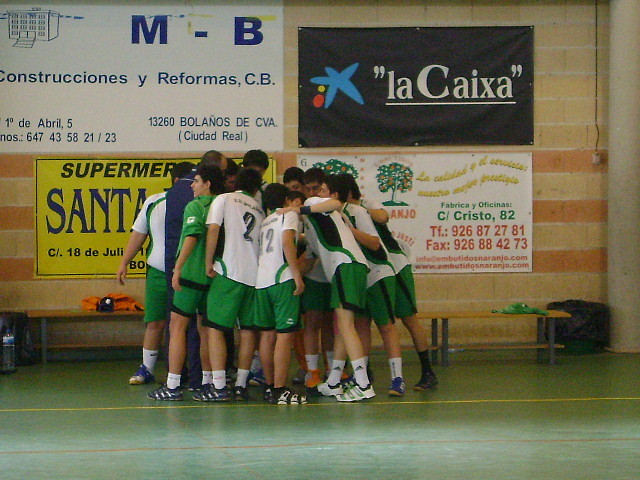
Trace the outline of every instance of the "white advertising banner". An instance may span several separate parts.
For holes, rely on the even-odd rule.
[[[532,155],[528,153],[459,153],[435,153],[410,155],[298,155],[298,165],[302,168],[319,167],[330,173],[349,172],[356,177],[364,198],[381,202],[390,213],[389,228],[412,261],[415,272],[427,273],[532,272]]]
[[[130,152],[159,151],[166,152],[218,150],[241,151],[256,148],[272,151],[283,150],[283,8],[280,0],[260,2],[213,2],[205,6],[176,1],[174,6],[132,5],[0,5],[0,152]]]

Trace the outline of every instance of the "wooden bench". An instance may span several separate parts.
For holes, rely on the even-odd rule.
[[[549,351],[549,363],[553,365],[556,361],[556,349],[564,347],[555,343],[555,319],[572,317],[569,313],[563,311],[549,310],[547,315],[531,314],[506,314],[482,311],[419,312],[416,316],[421,319],[431,319],[432,335],[432,347],[439,347],[432,351],[432,362],[438,364],[437,351],[441,352],[442,366],[448,366],[450,349],[476,349],[480,350],[513,348],[520,349],[537,349],[537,360],[542,363],[545,350]],[[537,319],[537,337],[535,343],[482,344],[453,345],[449,344],[449,319],[509,319],[516,320]],[[440,321],[442,329],[439,335],[439,325]],[[438,342],[441,337],[441,343]]]
[[[40,323],[40,346],[42,363],[46,364],[48,360],[48,333],[47,329],[50,322],[71,322],[80,320],[85,321],[100,321],[117,319],[122,320],[141,320],[144,315],[144,311],[125,311],[121,310],[112,312],[105,312],[89,311],[78,309],[53,309],[49,310],[26,310],[27,316],[31,319],[37,319]],[[55,348],[106,348],[115,345],[97,344],[76,344],[62,345],[55,345]],[[116,345],[119,346],[134,346],[141,345],[142,337],[135,344],[125,345]]]

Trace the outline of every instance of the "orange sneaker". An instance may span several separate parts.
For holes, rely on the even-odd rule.
[[[322,383],[322,380],[320,376],[319,370],[315,369],[317,370],[308,370],[307,375],[306,381],[305,383],[307,388],[315,388],[318,384]]]

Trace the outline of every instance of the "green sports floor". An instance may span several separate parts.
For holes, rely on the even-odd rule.
[[[257,400],[244,403],[202,404],[192,401],[160,403],[145,398],[152,386],[128,386],[127,379],[137,367],[136,360],[50,362],[45,366],[20,367],[16,374],[0,377],[0,480],[68,479],[311,479],[315,480],[422,479],[640,479],[640,355],[593,354],[589,355],[560,355],[558,365],[536,364],[535,353],[523,351],[498,352],[460,352],[452,354],[450,367],[435,367],[441,384],[431,392],[409,392],[400,399],[387,397],[388,372],[384,355],[377,353],[371,358],[376,377],[377,398],[356,404],[339,404],[330,398],[312,399],[307,406],[269,406]],[[418,363],[413,351],[404,351],[405,377],[410,385],[418,378]],[[261,390],[252,387],[252,397],[258,398]]]

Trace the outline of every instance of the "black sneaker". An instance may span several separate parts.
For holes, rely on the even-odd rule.
[[[194,393],[193,398],[195,401],[208,402],[220,402],[229,401],[231,398],[230,392],[228,387],[226,386],[220,389],[215,388],[213,384],[209,384],[203,387],[200,392]]]
[[[164,385],[159,388],[149,393],[148,393],[147,397],[150,399],[164,401],[183,401],[183,396],[182,392],[180,388],[171,389]]]
[[[438,383],[437,379],[434,374],[423,373],[418,383],[412,388],[416,391],[424,391],[433,388]]]
[[[233,396],[234,400],[239,401],[244,401],[249,400],[248,388],[241,386],[235,386],[233,389]]]
[[[271,404],[275,403],[275,399],[273,389],[274,391],[274,389],[273,385],[265,385],[264,387],[263,394],[263,398],[267,403],[271,403]]]

